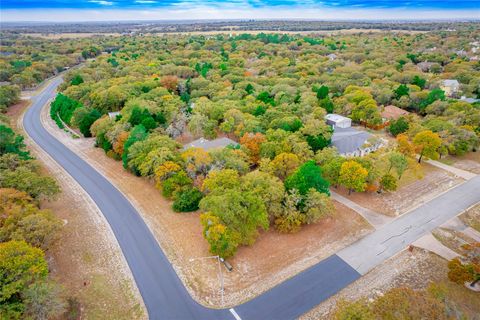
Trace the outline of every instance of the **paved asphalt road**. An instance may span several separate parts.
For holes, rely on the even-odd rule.
[[[236,307],[233,314],[230,309],[219,310],[206,308],[193,301],[143,220],[126,198],[107,180],[88,164],[57,140],[44,129],[40,121],[40,113],[42,108],[55,94],[56,87],[63,81],[59,78],[54,78],[37,96],[32,98],[32,105],[27,111],[24,118],[24,127],[29,136],[67,171],[86,191],[101,210],[111,227],[125,256],[147,308],[150,319],[235,319],[234,312],[240,319],[293,319],[306,312],[357,279],[373,267],[403,249],[411,242],[480,199],[480,181],[477,177],[437,199],[388,224],[355,244],[328,258],[252,300]]]

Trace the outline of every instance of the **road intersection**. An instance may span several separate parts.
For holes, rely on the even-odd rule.
[[[42,125],[40,119],[41,110],[56,93],[56,89],[63,81],[60,76],[51,80],[36,96],[32,97],[32,105],[25,113],[23,123],[26,133],[79,183],[97,205],[110,225],[131,270],[146,306],[150,319],[293,319],[298,317],[347,286],[387,259],[404,249],[411,243],[465,210],[480,201],[480,176],[475,177],[396,219],[385,224],[369,235],[255,298],[232,309],[212,309],[202,306],[192,299],[154,237],[137,211],[118,189],[92,167],[50,134]]]

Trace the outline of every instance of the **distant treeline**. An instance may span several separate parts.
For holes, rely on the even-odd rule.
[[[3,26],[3,30],[18,33],[128,33],[132,32],[139,33],[161,33],[221,31],[229,30],[236,31],[253,31],[257,30],[272,31],[321,31],[355,29],[371,29],[394,30],[423,31],[478,28],[480,23],[476,21],[469,22],[461,21],[367,21],[289,21],[258,21],[254,20],[236,21],[154,21],[120,22],[62,23],[7,23]]]

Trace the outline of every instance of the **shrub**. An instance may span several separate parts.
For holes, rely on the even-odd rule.
[[[198,210],[200,201],[203,197],[203,194],[196,188],[188,188],[180,191],[176,194],[176,198],[173,204],[173,210],[176,212],[189,212]]]

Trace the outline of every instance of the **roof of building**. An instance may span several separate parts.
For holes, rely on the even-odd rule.
[[[109,112],[108,115],[111,119],[115,119],[117,115],[120,115],[120,112],[118,111],[114,111],[116,112]]]
[[[234,145],[234,146],[238,145],[238,143],[228,138],[224,137],[220,138],[219,138],[212,140],[208,140],[204,138],[201,138],[184,145],[183,149],[194,148],[201,148],[205,150],[208,150],[217,148],[221,148],[225,147],[229,145]]]
[[[389,106],[385,106],[384,109],[381,114],[382,118],[389,119],[395,119],[395,120],[401,117],[402,116],[407,115],[410,113],[407,111],[392,105],[387,105]]]
[[[338,114],[327,114],[325,117],[325,119],[335,122],[346,121],[344,120],[350,121],[351,119]]]
[[[464,96],[463,95],[460,99],[460,101],[468,102],[469,103],[473,103],[480,102],[480,99],[470,98],[468,98]]]
[[[340,154],[350,153],[355,151],[361,148],[370,137],[371,135],[367,132],[358,130],[350,127],[351,128],[335,128],[332,138],[332,145],[336,147]]]
[[[445,79],[447,80],[443,80],[443,85],[446,86],[458,86],[459,84],[458,80],[454,79]]]

